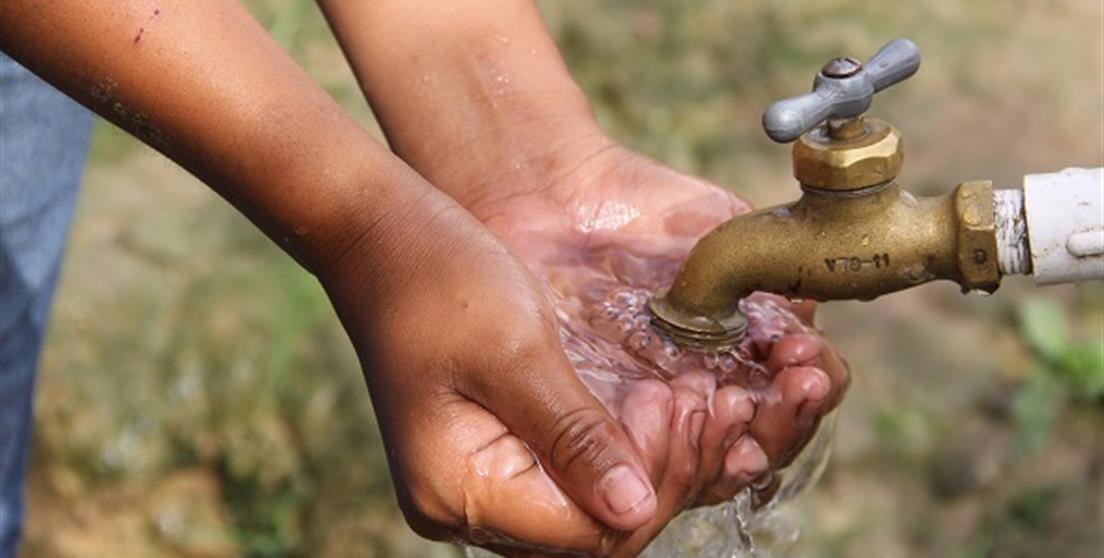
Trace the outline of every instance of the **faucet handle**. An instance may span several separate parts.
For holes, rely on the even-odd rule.
[[[812,93],[773,102],[763,114],[762,125],[767,135],[776,142],[787,143],[795,140],[827,119],[844,119],[858,117],[869,109],[874,94],[911,76],[918,70],[920,63],[920,53],[916,45],[908,39],[900,38],[886,44],[871,57],[865,65],[850,57],[840,57],[831,60],[822,67],[815,78]]]

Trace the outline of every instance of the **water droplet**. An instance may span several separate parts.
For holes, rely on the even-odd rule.
[[[736,358],[731,354],[725,354],[720,357],[719,361],[720,369],[727,373],[730,373],[736,370],[739,364]]]
[[[621,315],[616,320],[618,330],[626,334],[635,330],[634,323],[631,316]]]
[[[627,343],[630,349],[637,351],[641,351],[647,348],[651,343],[651,334],[646,331],[637,331],[628,337]]]
[[[637,297],[632,292],[626,291],[617,291],[613,296],[613,301],[619,308],[630,308],[637,303]]]
[[[719,357],[717,353],[708,353],[704,355],[703,360],[704,366],[709,369],[714,369],[718,367],[719,361]]]

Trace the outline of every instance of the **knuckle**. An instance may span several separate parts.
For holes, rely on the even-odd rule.
[[[619,428],[600,411],[590,408],[581,408],[566,414],[559,418],[553,430],[556,434],[549,450],[549,459],[552,466],[559,471],[566,471],[576,465],[602,467],[610,459],[609,451],[620,435]]]

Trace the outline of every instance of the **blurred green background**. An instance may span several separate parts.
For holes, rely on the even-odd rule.
[[[40,376],[25,557],[234,556],[452,556],[453,548],[421,541],[405,527],[394,503],[377,429],[354,356],[317,283],[194,179],[103,122],[97,131]],[[1104,8],[1099,0],[902,1],[820,0],[609,0],[599,3],[543,2],[547,21],[602,121],[617,138],[656,158],[731,187],[758,206],[785,201],[798,193],[789,175],[788,148],[770,143],[759,129],[759,114],[768,101],[804,91],[822,62],[838,53],[865,57],[890,38],[907,35],[923,49],[924,65],[912,80],[879,96],[872,112],[902,129],[909,149],[902,182],[917,193],[942,193],[964,179],[988,178],[1010,188],[1026,173],[1104,164]],[[1104,289],[1100,283],[1033,290],[1030,279],[1012,278],[993,296],[962,296],[953,284],[933,284],[871,303],[831,303],[822,308],[821,325],[852,363],[855,382],[842,409],[834,458],[818,489],[798,504],[805,531],[800,547],[806,556],[1098,557],[1104,554]],[[252,0],[249,7],[314,78],[371,130],[377,127],[318,12],[308,0]]]

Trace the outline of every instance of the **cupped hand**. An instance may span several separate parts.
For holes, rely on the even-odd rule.
[[[319,274],[359,355],[380,423],[398,498],[410,525],[425,537],[480,545],[514,555],[567,552],[595,555],[630,554],[643,545],[632,533],[656,521],[659,504],[682,497],[683,491],[649,482],[656,469],[639,458],[640,437],[665,446],[651,452],[666,455],[692,452],[689,436],[669,436],[667,426],[645,424],[627,432],[581,382],[561,346],[555,312],[540,283],[492,233],[446,196],[435,192],[418,205],[393,214],[368,229],[336,263]],[[666,384],[642,384],[632,398],[668,397]],[[376,242],[385,235],[399,235],[402,242]]]
[[[656,519],[637,534],[644,541],[684,507],[721,502],[756,481],[767,491],[777,487],[770,474],[788,465],[812,437],[822,417],[838,404],[850,380],[842,359],[812,326],[814,304],[760,293],[743,301],[750,322],[749,335],[731,354],[709,356],[682,351],[649,326],[644,303],[652,293],[671,284],[679,263],[701,236],[720,223],[750,209],[745,203],[723,189],[677,172],[621,147],[598,135],[514,167],[515,171],[496,176],[502,190],[491,184],[458,190],[453,194],[504,240],[510,249],[540,277],[557,313],[561,339],[575,368],[588,387],[627,428],[661,494],[671,484],[679,498],[659,501]],[[692,446],[683,452],[670,449],[671,440],[687,436]]]
[[[725,192],[617,148],[603,148],[549,180],[469,204],[470,213],[443,195],[379,222],[322,279],[359,354],[381,424],[399,500],[411,526],[426,537],[472,543],[514,556],[572,553],[606,556],[634,556],[677,514],[690,505],[721,501],[787,463],[814,432],[819,418],[837,403],[847,383],[846,371],[833,350],[800,317],[811,321],[812,306],[763,295],[746,302],[752,333],[732,359],[707,363],[701,355],[673,354],[648,327],[640,306],[647,293],[669,282],[680,259],[702,233],[747,207]],[[404,235],[401,251],[381,254],[377,236]]]

